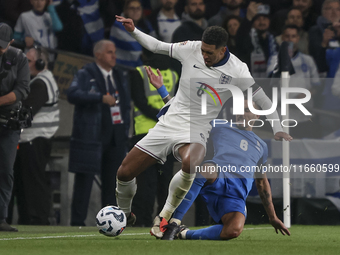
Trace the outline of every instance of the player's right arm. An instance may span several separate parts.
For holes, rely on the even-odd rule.
[[[134,24],[132,19],[129,19],[116,15],[116,19],[117,21],[122,23],[122,24],[125,28],[142,46],[152,52],[167,55],[169,55],[170,49],[172,44],[163,42],[158,40],[153,37],[142,32],[136,28]]]
[[[151,84],[156,88],[158,92],[161,96],[163,101],[165,104],[169,101],[170,101],[171,97],[163,84],[163,77],[159,69],[157,69],[157,72],[158,76],[155,74],[153,72],[150,66],[146,67],[145,68]]]
[[[116,15],[117,21],[122,23],[125,28],[131,35],[135,39],[145,48],[150,51],[159,54],[168,55],[172,58],[174,58],[182,62],[189,58],[192,52],[196,51],[198,46],[198,42],[194,41],[189,41],[177,43],[166,43],[158,40],[153,37],[142,32],[137,29],[134,24],[132,19],[127,19],[123,17]]]
[[[269,218],[269,220],[271,224],[275,229],[276,233],[278,233],[278,229],[283,235],[287,234],[290,235],[289,231],[279,218],[277,216],[275,212],[274,207],[272,200],[272,197],[270,185],[265,173],[257,173],[255,181],[257,189],[263,205],[266,211]]]

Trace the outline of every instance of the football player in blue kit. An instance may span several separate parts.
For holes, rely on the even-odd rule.
[[[194,182],[185,198],[174,213],[164,234],[163,240],[172,240],[176,235],[182,239],[219,240],[227,240],[238,237],[242,232],[247,214],[246,205],[246,199],[252,187],[255,176],[255,183],[263,205],[268,215],[271,225],[275,228],[276,232],[280,231],[284,236],[286,234],[291,235],[289,231],[282,222],[276,215],[272,201],[271,190],[266,174],[262,172],[262,166],[267,162],[268,150],[266,143],[257,136],[252,130],[253,120],[258,119],[259,116],[249,112],[247,99],[245,100],[244,107],[245,115],[236,115],[237,124],[231,125],[224,120],[214,120],[210,123],[213,125],[210,135],[213,147],[208,145],[208,154],[206,158],[213,158],[210,160],[206,160],[198,170]],[[207,205],[208,210],[212,218],[217,224],[207,228],[196,230],[190,230],[180,225],[182,218],[199,194],[202,196]],[[254,102],[254,108],[258,108]]]
[[[232,125],[226,121],[216,119],[211,122],[212,127],[210,135],[210,141],[207,147],[207,154],[206,159],[200,167],[196,168],[196,177],[189,191],[181,203],[172,216],[168,225],[163,226],[165,230],[162,240],[172,240],[176,237],[183,239],[210,240],[227,240],[238,237],[242,232],[247,213],[246,206],[246,199],[251,189],[255,176],[255,183],[271,224],[275,228],[276,232],[280,231],[284,236],[286,234],[291,235],[289,231],[282,222],[276,215],[272,201],[271,190],[266,174],[262,172],[262,166],[267,162],[268,150],[266,143],[252,131],[255,122],[260,116],[253,113],[249,110],[247,100],[244,101],[244,115],[236,115],[236,123]],[[181,225],[181,220],[199,194],[201,194],[207,205],[210,215],[217,224],[207,228],[196,230],[191,230]],[[151,83],[156,87],[162,84],[160,72],[157,77],[150,68],[146,68]],[[253,102],[254,108],[259,109],[259,107]]]

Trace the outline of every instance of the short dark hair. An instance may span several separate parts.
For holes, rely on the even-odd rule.
[[[210,26],[212,27],[208,27],[204,32],[202,36],[202,41],[207,44],[216,46],[216,49],[227,45],[228,40],[229,36],[226,30],[223,28],[219,26]]]
[[[287,24],[289,25],[285,25],[282,30],[282,35],[284,33],[286,29],[295,29],[299,35],[300,30],[301,29],[297,26],[293,24]]]
[[[130,4],[130,3],[135,2],[139,2],[141,5],[141,1],[139,0],[125,0],[124,9],[124,11],[127,10]]]

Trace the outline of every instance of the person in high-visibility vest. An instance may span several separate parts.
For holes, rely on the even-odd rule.
[[[138,189],[132,205],[134,213],[138,214],[136,226],[152,226],[152,218],[155,200],[157,195],[157,200],[159,207],[157,213],[159,213],[162,205],[166,202],[168,186],[172,177],[174,159],[171,154],[164,165],[154,165],[137,177]],[[163,100],[149,80],[146,72],[144,66],[140,66],[132,73],[131,80],[131,97],[134,103],[134,135],[131,139],[131,147],[146,135],[150,129],[154,127],[158,120],[156,116],[164,104]],[[164,84],[170,95],[174,95],[178,79],[178,74],[169,68],[171,58],[161,55],[153,55],[145,64],[152,66],[153,72],[157,73],[157,66],[164,77]]]

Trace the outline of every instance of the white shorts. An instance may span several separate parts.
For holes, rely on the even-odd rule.
[[[164,164],[168,155],[172,152],[175,158],[181,163],[181,158],[178,152],[179,148],[186,144],[193,143],[198,143],[203,145],[206,150],[206,144],[209,133],[209,130],[190,130],[179,127],[172,127],[166,126],[158,122],[155,127],[149,130],[148,134],[135,145],[135,147],[155,158],[160,164]]]

